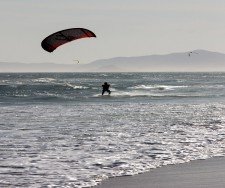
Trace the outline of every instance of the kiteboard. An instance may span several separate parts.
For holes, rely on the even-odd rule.
[[[110,95],[100,95],[100,97],[104,97],[107,98],[112,96]]]

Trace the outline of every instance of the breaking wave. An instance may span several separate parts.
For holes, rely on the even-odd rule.
[[[185,88],[189,86],[180,86],[164,85],[135,85],[137,86],[129,87],[129,89],[138,89],[147,90],[151,89],[166,90],[173,90],[179,88]]]

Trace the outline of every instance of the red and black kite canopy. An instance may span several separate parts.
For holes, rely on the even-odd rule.
[[[83,38],[96,37],[96,35],[91,31],[84,28],[73,28],[69,29],[63,30],[52,34],[47,37],[42,41],[41,45],[43,49],[49,52],[52,52],[57,48],[62,45],[72,41],[75,40]]]

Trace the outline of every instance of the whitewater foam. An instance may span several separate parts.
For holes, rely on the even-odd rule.
[[[57,80],[53,78],[49,78],[48,77],[44,78],[41,78],[33,79],[32,82],[37,83],[50,83],[55,81]]]
[[[102,104],[95,104],[57,105],[30,105],[25,108],[22,106],[8,106],[2,107],[0,117],[2,130],[0,134],[1,144],[4,149],[1,151],[1,155],[4,159],[5,171],[8,173],[1,173],[0,178],[12,186],[16,186],[23,183],[28,182],[27,186],[35,184],[41,187],[43,180],[43,174],[45,174],[44,179],[47,186],[53,185],[63,187],[87,187],[92,186],[109,177],[139,174],[160,166],[187,162],[192,160],[203,159],[215,156],[224,156],[225,137],[223,133],[225,130],[225,108],[224,104],[201,104],[197,105],[179,104],[148,104],[144,103],[118,104],[107,104],[107,108]],[[19,163],[19,167],[11,168]],[[11,153],[12,149],[17,152]],[[26,170],[26,174],[22,173]],[[35,172],[36,176],[32,176]]]

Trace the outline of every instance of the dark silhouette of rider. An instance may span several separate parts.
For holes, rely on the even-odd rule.
[[[103,90],[102,89],[102,94],[103,96],[105,92],[108,92],[109,96],[111,92],[109,89],[110,85],[110,83],[109,85],[106,81],[102,86]]]

